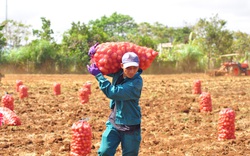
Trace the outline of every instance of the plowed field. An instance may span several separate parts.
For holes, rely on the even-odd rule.
[[[176,75],[142,75],[144,82],[144,86],[140,103],[142,110],[142,139],[140,151],[140,156],[165,156],[169,155],[182,156],[213,156],[228,155],[233,156],[250,155],[250,76],[231,77],[227,76],[223,77],[210,77],[204,74],[182,74]],[[0,127],[0,156],[68,156],[70,152],[71,132],[71,125],[82,118],[87,118],[92,127],[92,145],[91,156],[96,156],[96,155],[109,113],[109,101],[98,88],[97,82],[92,75],[28,75],[23,74],[17,75],[7,74],[2,80],[0,87],[0,99],[6,91],[12,94],[14,98],[14,111],[21,119],[22,125],[18,126],[9,126],[5,125]],[[218,141],[218,129],[217,131],[219,112],[225,108],[231,108],[236,112],[235,125],[235,133],[236,139]],[[193,81],[198,79],[201,80],[201,87],[203,92],[210,92],[212,100],[212,111],[205,113],[199,111],[199,94],[192,94],[193,85]],[[79,102],[78,95],[78,91],[87,80],[91,82],[91,90],[90,101],[84,105]],[[16,80],[22,80],[25,85],[30,89],[28,91],[29,97],[22,100],[19,97],[15,89]],[[56,97],[53,93],[53,85],[55,81],[61,84],[61,94]],[[117,156],[122,154],[120,146],[117,150]]]

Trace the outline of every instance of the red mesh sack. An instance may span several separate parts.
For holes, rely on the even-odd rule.
[[[3,115],[4,114],[0,113],[0,125],[1,127],[4,123],[3,122]]]
[[[3,108],[4,107],[6,107],[13,111],[14,109],[14,99],[12,95],[7,93],[3,96],[2,95],[2,100],[1,100]]]
[[[19,92],[19,86],[24,84],[23,83],[21,80],[16,80],[16,91]]]
[[[222,140],[233,139],[237,138],[235,136],[235,113],[232,109],[228,108],[227,108],[223,110],[222,109],[219,113],[218,128],[218,140]]]
[[[91,93],[91,83],[90,82],[86,82],[83,86],[84,89],[85,87],[88,91],[89,96]]]
[[[89,102],[89,97],[91,93],[91,84],[87,82],[88,83],[85,83],[81,89],[79,91],[79,97],[81,104],[85,104],[85,103]]]
[[[53,87],[54,95],[60,95],[61,93],[61,87],[60,83],[54,83]]]
[[[200,110],[201,112],[205,112],[212,111],[212,102],[210,93],[204,92],[202,92],[199,97]]]
[[[199,80],[195,80],[193,83],[193,94],[201,94],[202,90],[201,92],[201,81]]]
[[[6,107],[0,107],[0,113],[4,114],[3,115],[3,123],[6,125],[12,126],[16,126],[21,125],[21,121],[20,119],[13,111]]]
[[[96,47],[96,52],[90,62],[94,62],[103,74],[105,75],[119,71],[122,58],[123,54],[127,52],[134,52],[138,55],[140,62],[139,67],[143,70],[145,70],[150,67],[151,64],[155,58],[158,54],[159,53],[153,50],[153,49],[141,46],[128,42],[108,42],[100,44]]]
[[[72,138],[70,146],[70,156],[86,156],[90,154],[91,152],[91,148],[92,142],[91,144],[92,136],[92,132],[90,124],[87,121],[81,120],[73,124],[71,128],[72,132]]]
[[[20,99],[22,99],[28,97],[28,87],[24,85],[20,85],[19,88],[19,95]]]

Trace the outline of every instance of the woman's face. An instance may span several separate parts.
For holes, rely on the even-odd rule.
[[[121,64],[121,68],[123,69],[123,75],[124,77],[133,78],[134,76],[137,72],[139,68],[140,67],[135,66],[131,66],[126,68],[123,67],[123,64]]]

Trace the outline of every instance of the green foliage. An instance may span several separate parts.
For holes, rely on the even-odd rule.
[[[155,47],[155,43],[153,39],[151,37],[147,36],[132,35],[127,38],[129,38],[128,41],[134,43],[138,45],[143,46],[154,49]]]
[[[152,25],[150,30],[152,31],[148,33],[150,33],[152,38],[158,43],[165,43],[172,42],[173,32],[172,30],[174,29],[170,28],[169,28],[166,26],[157,22]]]
[[[195,24],[194,30],[196,37],[196,42],[197,44],[208,58],[208,67],[210,67],[210,63],[212,59],[216,58],[223,54],[233,53],[231,48],[233,41],[233,37],[231,32],[225,29],[226,23],[226,21],[219,19],[218,15],[213,16],[215,17],[210,18],[210,22],[206,19],[200,19],[196,25]]]
[[[153,38],[152,33],[153,35],[152,28],[153,28],[149,23],[145,22],[141,23],[140,23],[137,28],[137,32],[136,33],[140,36],[149,36]]]
[[[249,42],[249,35],[241,32],[231,32],[225,29],[226,21],[219,19],[217,15],[209,19],[200,19],[195,26],[188,26],[177,28],[167,26],[157,22],[152,25],[146,22],[138,24],[130,16],[115,13],[108,17],[103,15],[100,19],[93,20],[86,24],[78,22],[73,22],[71,28],[64,33],[60,44],[55,43],[53,36],[54,31],[50,28],[51,22],[42,16],[42,26],[41,30],[33,30],[33,35],[38,38],[23,46],[19,47],[24,41],[28,41],[26,29],[30,27],[14,21],[8,21],[13,25],[7,30],[13,34],[12,39],[8,37],[8,43],[13,43],[17,48],[13,48],[8,51],[2,51],[3,47],[6,43],[3,32],[2,34],[0,30],[0,61],[5,60],[6,64],[12,64],[17,68],[22,68],[22,70],[34,73],[86,73],[86,66],[89,62],[88,52],[89,48],[97,42],[101,43],[110,42],[118,42],[125,41],[132,42],[138,45],[148,47],[157,51],[156,46],[162,43],[171,43],[173,47],[162,50],[156,60],[159,66],[163,67],[168,66],[168,70],[179,70],[183,72],[200,71],[210,67],[210,62],[217,60],[219,55],[231,53],[238,53],[248,60],[250,51]],[[0,27],[3,31],[3,26]]]
[[[203,60],[204,62],[203,55],[203,54],[198,46],[193,43],[195,43],[193,39],[192,38],[192,33],[190,33],[188,41],[188,44],[176,44],[172,47],[171,48],[163,49],[162,53],[159,55],[158,60],[158,61],[168,62],[174,62],[178,63],[176,64],[179,69],[180,70],[186,72],[196,71],[202,69],[204,69],[204,65]]]
[[[31,46],[30,46],[32,51],[33,50],[33,51],[34,52],[30,51],[32,55],[31,56],[32,60],[38,64],[39,65],[43,64],[45,61],[50,60],[55,60],[57,55],[55,49],[51,43],[46,40],[40,40],[39,42],[37,41],[33,42]]]
[[[23,67],[27,71],[32,72],[36,72],[36,70],[42,72],[55,72],[55,64],[57,61],[58,56],[57,53],[55,46],[48,41],[44,40],[38,40],[40,41],[35,40],[30,44],[29,45],[18,48],[12,49],[9,54],[7,59],[10,64],[14,64],[14,66],[19,66]]]
[[[4,37],[4,33],[1,32],[4,30],[4,29],[6,25],[7,24],[3,23],[0,25],[0,50],[2,50],[6,44],[6,38]]]
[[[101,29],[102,31],[100,32],[105,32],[108,36],[107,41],[126,41],[129,34],[137,32],[136,31],[137,25],[134,21],[133,18],[127,15],[125,15],[119,14],[115,12],[110,17],[102,16],[101,19],[98,19],[94,21],[93,20],[89,22],[89,25],[92,29],[92,27],[96,28],[97,27]]]
[[[175,47],[171,48],[169,48],[163,49],[161,53],[160,53],[158,57],[158,61],[167,62],[172,61],[176,61],[177,59],[177,55],[176,51],[177,51]]]
[[[111,40],[109,39],[114,37],[111,36],[107,36],[109,35],[101,28],[95,25],[89,25],[88,34],[89,34],[88,37],[87,41],[89,45],[89,47],[93,45],[97,42],[102,43],[104,43]]]
[[[31,34],[30,30],[29,30],[31,26],[30,25],[26,25],[20,22],[19,22],[12,20],[7,20],[6,23],[7,23],[6,27],[6,31],[5,35],[8,45],[14,48],[19,47],[27,43],[29,39],[29,35]]]
[[[26,49],[25,47],[21,47],[19,48],[15,48],[11,50],[10,51],[7,59],[10,64],[12,64],[12,63],[16,65],[24,65],[26,61],[29,57],[29,53],[25,51],[27,50],[24,49]]]
[[[179,43],[183,43],[185,44],[189,42],[190,40],[189,41],[189,36],[192,31],[193,30],[189,27],[186,26],[182,28],[178,28],[174,30],[174,36],[173,34],[174,38],[174,42],[175,44]]]
[[[4,29],[6,25],[7,24],[3,23],[0,25],[0,64],[4,63],[3,62],[4,47],[6,44],[6,38],[5,38],[3,33],[2,32],[3,28]]]
[[[233,41],[232,47],[232,51],[238,54],[242,57],[244,58],[242,59],[248,60],[249,58],[248,59],[248,54],[250,51],[250,35],[245,33],[239,32],[234,32],[233,35],[234,40]]]
[[[75,71],[80,70],[78,71],[82,71],[83,66],[85,67],[89,60],[88,56],[88,52],[89,46],[88,41],[90,38],[90,36],[89,27],[83,23],[82,25],[79,21],[78,23],[72,23],[72,26],[70,30],[65,33],[64,32],[61,49],[62,53],[63,56],[67,56],[70,57],[71,60],[73,60],[73,68]]]
[[[84,50],[86,55],[86,48],[88,48],[88,46],[86,43],[87,40],[89,35],[88,28],[85,24],[82,24],[81,26],[80,22],[76,23],[72,23],[72,28],[63,35],[62,46],[63,50],[70,55],[74,55],[74,53],[84,52]]]
[[[200,58],[202,58],[203,55],[199,49],[200,48],[191,44],[186,44],[182,46],[177,52],[178,63],[180,67],[184,71],[192,72],[190,71],[195,70],[200,66],[196,66],[199,64]]]
[[[50,41],[54,41],[54,37],[53,39],[52,34],[54,34],[53,30],[49,27],[51,27],[51,23],[50,20],[46,20],[46,18],[42,17],[41,16],[42,24],[42,30],[33,30],[33,35],[38,37],[40,39]]]

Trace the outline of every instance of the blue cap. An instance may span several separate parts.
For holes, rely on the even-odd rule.
[[[128,52],[124,54],[122,58],[122,63],[124,68],[131,67],[129,66],[134,66],[138,67],[139,65],[139,59],[136,53],[132,52]]]

